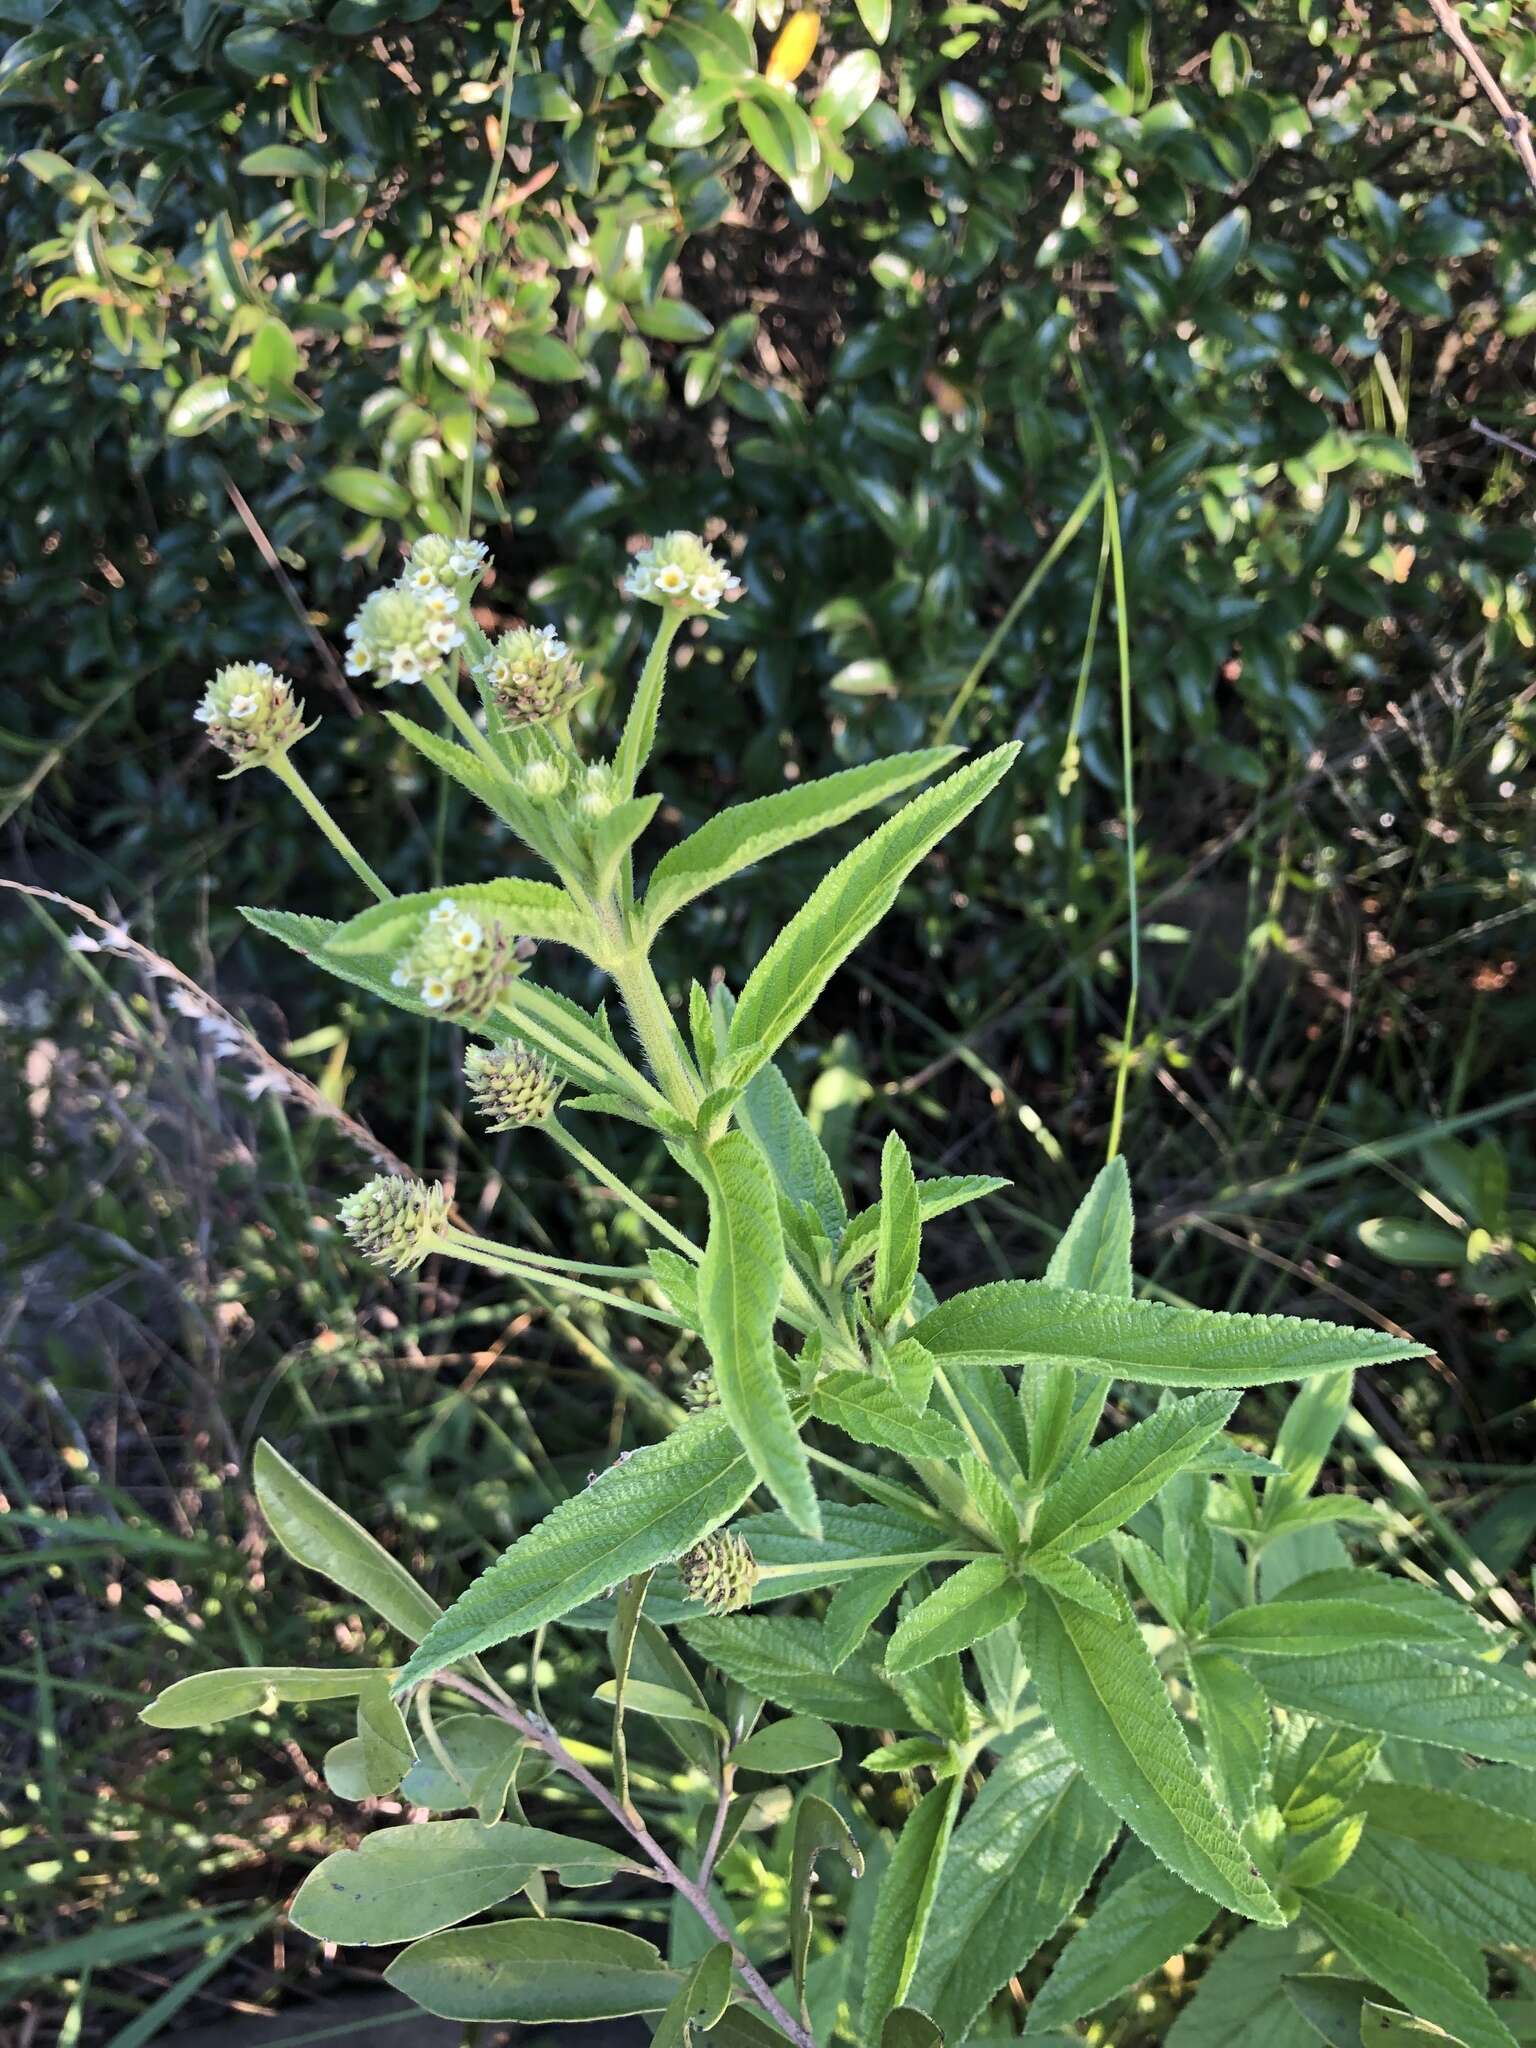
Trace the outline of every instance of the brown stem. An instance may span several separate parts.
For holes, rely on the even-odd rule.
[[[708,1841],[701,1861],[697,1882],[700,1889],[707,1891],[716,1858],[718,1854],[734,1784],[734,1765],[725,1762],[722,1769],[717,1807]]]
[[[738,1947],[701,1885],[687,1878],[652,1835],[642,1819],[624,1809],[601,1781],[569,1752],[554,1729],[508,1702],[504,1703],[457,1673],[439,1672],[434,1681],[464,1694],[515,1728],[544,1751],[559,1768],[583,1787],[638,1845],[651,1862],[657,1876],[679,1892],[715,1936],[731,1947],[735,1967],[757,2002],[797,2048],[817,2048],[812,2034],[789,2014],[757,1969]]]
[[[1430,8],[1443,32],[1467,64],[1483,93],[1494,109],[1532,187],[1536,190],[1536,150],[1527,116],[1509,100],[1468,34],[1451,0],[1429,0]]]

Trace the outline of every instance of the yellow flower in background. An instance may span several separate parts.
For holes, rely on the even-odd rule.
[[[801,9],[791,15],[773,45],[765,65],[763,75],[773,82],[789,83],[798,78],[808,65],[818,42],[820,30],[820,16],[815,10]]]

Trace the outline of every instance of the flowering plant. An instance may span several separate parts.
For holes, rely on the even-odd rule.
[[[319,1940],[397,1946],[388,1977],[432,2012],[476,2022],[651,2016],[662,2048],[708,2033],[729,2048],[832,2040],[899,2048],[1005,2034],[1027,1970],[1029,2033],[1061,2028],[1119,1998],[1171,1953],[1217,1938],[1229,1949],[1188,2010],[1200,2042],[1326,2008],[1354,2027],[1423,2023],[1475,2048],[1509,2048],[1476,1941],[1448,1940],[1438,1903],[1478,1861],[1536,1898],[1536,1694],[1501,1634],[1437,1586],[1354,1564],[1336,1530],[1381,1519],[1369,1502],[1315,1490],[1358,1369],[1416,1356],[1412,1342],[1319,1321],[1205,1311],[1136,1298],[1129,1179],[1116,1158],[1095,1179],[1041,1280],[998,1280],[938,1301],[922,1272],[925,1227],[1002,1185],[984,1176],[921,1178],[899,1135],[885,1139],[878,1201],[856,1209],[774,1059],[916,867],[1003,779],[1013,746],[967,761],[945,746],[880,759],[719,813],[636,876],[635,855],[661,800],[644,790],[673,639],[734,596],[738,580],[698,535],[673,533],[635,558],[625,589],[661,617],[611,760],[584,759],[569,725],[581,670],[549,626],[486,640],[471,615],[483,550],[428,537],[350,631],[352,672],[425,688],[454,729],[447,739],[392,711],[400,735],[490,807],[547,870],[394,897],[360,860],[289,760],[301,723],[287,686],[260,667],[220,673],[199,715],[239,766],[271,766],[380,900],[344,922],[256,909],[252,923],[378,999],[473,1032],[467,1084],[490,1128],[541,1131],[617,1192],[654,1235],[643,1269],[495,1243],[457,1225],[443,1188],[383,1176],[346,1198],[340,1215],[362,1254],[399,1273],[438,1253],[605,1304],[698,1343],[672,1433],[626,1452],[523,1535],[444,1610],[385,1549],[263,1443],[254,1482],[276,1538],[373,1609],[411,1646],[393,1668],[245,1669],[183,1676],[146,1710],[155,1728],[201,1727],[270,1702],[355,1701],[356,1726],[324,1759],[339,1796],[400,1799],[432,1817],[331,1855],[302,1884],[291,1917]],[[751,866],[899,796],[908,801],[834,866],[739,983],[667,996],[651,959],[656,936],[677,910]],[[643,1124],[702,1191],[708,1230],[698,1243],[605,1167],[567,1127],[570,1115]],[[529,1643],[558,1627],[603,1647],[606,1748],[544,1717]],[[574,947],[610,979],[629,1035],[527,972],[540,945]],[[571,1903],[571,1887],[671,1890],[664,1949]],[[1264,1452],[1229,1432],[1245,1388],[1301,1384]],[[637,1724],[676,1755],[671,1772],[632,1766]],[[1490,1946],[1521,1907],[1491,1908]]]

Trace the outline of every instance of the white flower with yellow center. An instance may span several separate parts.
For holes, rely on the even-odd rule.
[[[290,684],[266,663],[240,663],[221,668],[210,681],[193,717],[206,728],[211,741],[233,759],[235,772],[272,762],[285,754],[304,733],[303,707],[295,698]]]
[[[627,573],[624,588],[629,595],[692,615],[714,613],[723,602],[739,595],[743,586],[697,533],[676,530],[659,538],[635,557]]]

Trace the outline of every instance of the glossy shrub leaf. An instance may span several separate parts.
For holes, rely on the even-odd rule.
[[[1304,1378],[1347,1365],[1382,1364],[1424,1355],[1425,1347],[1382,1335],[1311,1320],[1191,1309],[1141,1301],[1114,1301],[1037,1282],[1004,1280],[956,1296],[922,1318],[912,1333],[945,1367],[978,1368],[1059,1361],[1113,1373],[1115,1377],[1175,1387],[1235,1387]]]
[[[761,1727],[733,1750],[731,1760],[737,1768],[773,1775],[817,1768],[841,1758],[842,1743],[835,1730],[826,1722],[809,1716],[793,1716]]]
[[[1215,1916],[1212,1901],[1161,1866],[1153,1865],[1124,1880],[1100,1899],[1088,1921],[1070,1939],[1029,2008],[1026,2036],[1064,2026],[1099,2009],[1201,1938]]]
[[[1444,1957],[1439,1948],[1406,1916],[1357,1894],[1333,1890],[1307,1892],[1304,1909],[1313,1923],[1358,1969],[1420,2017],[1444,2028],[1468,2048],[1514,2048],[1514,2038],[1476,1987]]]
[[[1001,1558],[980,1558],[963,1566],[917,1604],[898,1625],[885,1652],[886,1669],[894,1674],[913,1670],[938,1658],[968,1649],[974,1641],[1011,1620],[1025,1604],[1027,1590]]]
[[[240,172],[248,176],[289,178],[298,177],[324,177],[329,169],[326,159],[313,150],[274,143],[242,156],[239,165]]]
[[[722,1412],[748,1453],[757,1476],[768,1486],[797,1527],[812,1537],[821,1534],[820,1515],[805,1453],[774,1358],[773,1335],[786,1263],[775,1186],[765,1158],[745,1133],[735,1130],[710,1149],[708,1164],[709,1237],[698,1277],[698,1298],[704,1338],[713,1362]]]
[[[176,1681],[141,1711],[140,1719],[151,1727],[175,1729],[200,1727],[262,1711],[277,1703],[303,1703],[355,1696],[380,1675],[375,1669],[351,1668],[331,1671],[296,1667],[245,1667],[198,1674]]]
[[[1160,1675],[1123,1596],[1119,1617],[1112,1623],[1080,1606],[1059,1603],[1044,1589],[1024,1608],[1023,1650],[1045,1712],[1095,1788],[1160,1859],[1191,1886],[1248,1917],[1274,1926],[1280,1919],[1278,1907],[1196,1765]]]
[[[893,756],[788,788],[719,812],[659,859],[646,888],[644,912],[648,931],[654,932],[684,905],[744,869],[789,846],[834,827],[937,772],[959,754],[959,748],[937,747]]]
[[[662,1443],[642,1448],[600,1474],[585,1490],[562,1502],[478,1578],[430,1630],[401,1675],[401,1685],[413,1684],[476,1651],[533,1631],[638,1572],[681,1554],[735,1512],[756,1483],[751,1465],[724,1416],[705,1414],[691,1418]]]
[[[289,1464],[271,1444],[263,1439],[256,1447],[252,1470],[256,1498],[276,1539],[292,1558],[357,1598],[415,1643],[443,1612],[397,1559]]]
[[[890,909],[908,872],[991,791],[1011,764],[1018,747],[1012,743],[963,766],[942,783],[920,795],[843,860],[823,880],[757,964],[744,987],[732,1018],[729,1045],[738,1080],[756,1071],[807,1014],[836,969]]]
[[[410,511],[411,497],[405,486],[378,472],[356,466],[342,465],[323,474],[321,481],[326,490],[349,508],[373,518],[400,519]]]
[[[949,1844],[964,1790],[963,1780],[957,1776],[934,1785],[904,1822],[883,1875],[866,1947],[862,2023],[865,2039],[873,2038],[891,2010],[902,2001],[910,1984],[944,1871]]]
[[[1031,1535],[1036,1548],[1077,1551],[1126,1523],[1205,1447],[1232,1415],[1237,1396],[1213,1390],[1182,1401],[1169,1401],[1152,1415],[1096,1447],[1067,1470],[1046,1491]]]
[[[529,2025],[617,2018],[664,2010],[682,1987],[683,1978],[664,1968],[653,1945],[618,1929],[561,1919],[520,1919],[454,1930],[414,1943],[387,1968],[385,1980],[430,2013],[461,2021],[511,2021]]]
[[[1016,1742],[992,1773],[951,1839],[950,1869],[965,1872],[965,1881],[940,1887],[907,1996],[910,2004],[934,2017],[948,2041],[960,2041],[995,1992],[1023,1967],[1073,1910],[1119,1832],[1119,1821],[1087,1784],[1058,1738],[1038,1731]]]
[[[196,380],[177,395],[166,414],[166,431],[174,437],[189,438],[206,432],[239,409],[239,395],[228,379],[209,374]]]

